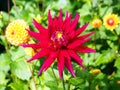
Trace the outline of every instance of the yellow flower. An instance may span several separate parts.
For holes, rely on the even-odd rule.
[[[118,26],[119,20],[118,16],[115,14],[109,14],[105,16],[104,19],[104,24],[106,28],[112,30],[116,28]]]
[[[33,48],[29,47],[25,47],[27,48],[24,48],[25,52],[28,56],[34,56],[36,52]],[[28,44],[32,44],[36,43],[32,40],[28,41]]]
[[[92,21],[92,25],[94,28],[98,28],[102,25],[102,21],[99,19],[97,18]]]
[[[9,24],[6,29],[6,30],[5,34],[7,39],[12,45],[19,46],[21,44],[27,43],[30,37],[28,33],[25,29],[29,29],[29,26],[25,21],[18,19],[16,20],[15,20],[10,23]]]
[[[118,80],[117,83],[118,84],[120,85],[120,80]]]
[[[97,75],[102,72],[101,71],[100,69],[94,69],[89,72],[92,73],[93,75]]]

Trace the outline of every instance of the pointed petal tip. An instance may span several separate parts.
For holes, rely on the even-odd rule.
[[[34,59],[30,58],[30,59],[26,61],[29,62],[30,62]]]
[[[38,73],[38,76],[42,75],[41,74],[40,70]]]
[[[63,77],[63,75],[59,75],[60,79],[64,78]]]
[[[41,75],[42,74],[43,68],[41,68],[38,73],[38,75]]]
[[[25,47],[26,47],[27,44],[20,44],[20,46]]]
[[[75,73],[74,72],[72,75],[75,79],[76,77]]]
[[[36,21],[33,17],[33,23],[36,22]]]

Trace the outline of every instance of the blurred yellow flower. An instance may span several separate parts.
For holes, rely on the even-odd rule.
[[[93,75],[97,75],[102,72],[101,71],[100,69],[94,69],[89,72],[92,73]]]
[[[25,52],[28,56],[34,56],[36,52],[33,48],[29,47],[25,47],[27,48],[24,48]],[[28,44],[32,44],[36,43],[32,40],[28,41]]]
[[[120,80],[118,80],[117,83],[118,84],[120,85]]]
[[[103,23],[107,29],[113,30],[114,29],[118,26],[119,20],[118,16],[115,14],[109,14],[105,16],[104,19],[104,23]]]
[[[19,19],[17,19],[15,20],[10,23],[9,24],[6,29],[5,35],[7,39],[12,45],[19,46],[21,44],[27,43],[30,37],[28,33],[25,29],[29,29],[29,25],[24,21]]]
[[[92,25],[94,28],[98,28],[102,25],[102,21],[99,19],[97,18],[92,21]]]

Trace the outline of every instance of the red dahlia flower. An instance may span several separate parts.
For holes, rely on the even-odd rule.
[[[28,30],[27,30],[30,35],[37,40],[38,40],[38,43],[34,44],[25,44],[21,46],[25,47],[40,48],[41,48],[39,52],[26,62],[29,62],[39,58],[46,57],[46,58],[44,61],[43,65],[42,65],[38,74],[40,75],[42,72],[43,71],[47,70],[54,61],[57,60],[58,67],[60,78],[62,78],[62,74],[65,66],[69,71],[75,78],[75,74],[73,70],[71,61],[73,60],[79,64],[82,68],[83,70],[84,68],[84,67],[82,63],[83,61],[79,55],[77,54],[79,53],[83,53],[94,52],[96,51],[92,49],[82,45],[90,40],[90,38],[87,38],[94,32],[91,32],[87,34],[80,36],[80,35],[85,29],[88,25],[88,23],[87,23],[81,27],[77,29],[76,28],[77,23],[78,25],[79,15],[80,14],[76,14],[75,18],[72,20],[71,21],[72,14],[68,15],[68,12],[66,12],[66,16],[64,21],[62,18],[62,10],[60,10],[60,13],[58,18],[55,16],[53,20],[49,10],[48,15],[48,28],[45,28],[39,24],[39,23],[34,20],[33,19],[33,23],[35,26],[39,31],[40,32],[35,32]]]

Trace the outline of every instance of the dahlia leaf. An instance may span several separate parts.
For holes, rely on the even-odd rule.
[[[23,58],[18,58],[20,59],[16,62],[17,61],[12,62],[10,68],[11,66],[11,69],[12,73],[18,77],[19,78],[23,80],[29,80],[31,76],[31,73],[27,64],[24,60]]]

